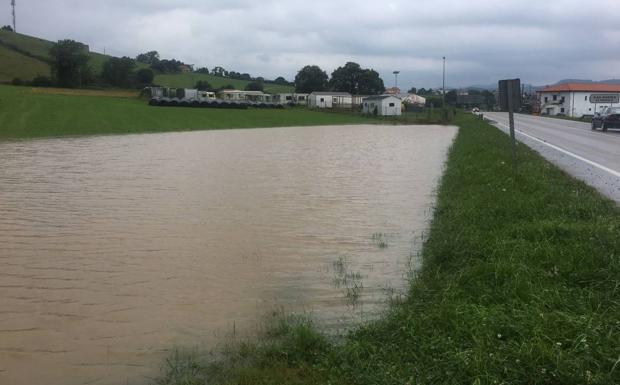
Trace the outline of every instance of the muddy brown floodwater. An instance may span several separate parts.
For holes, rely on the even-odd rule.
[[[410,257],[430,219],[434,193],[456,128],[435,126],[383,126],[365,125],[213,131],[0,142],[0,383],[13,385],[144,384],[158,374],[165,355],[175,346],[209,348],[222,341],[231,331],[252,333],[264,315],[275,309],[308,313],[329,331],[345,328],[386,308],[388,293],[405,289]]]

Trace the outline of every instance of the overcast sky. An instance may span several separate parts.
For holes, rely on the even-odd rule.
[[[69,38],[90,44],[91,50],[135,57],[138,53],[157,49],[163,58],[175,58],[197,66],[222,66],[227,69],[273,79],[280,75],[292,81],[298,69],[308,64],[317,64],[329,73],[349,60],[379,71],[387,87],[394,84],[393,70],[401,70],[398,80],[400,88],[441,86],[442,56],[447,56],[446,85],[450,87],[496,83],[499,78],[521,77],[522,81],[539,85],[550,84],[564,78],[582,78],[599,80],[620,77],[620,0],[599,0],[595,2],[564,0],[473,0],[395,1],[383,0],[332,1],[314,0],[299,1],[245,0],[17,0],[17,31],[53,40]],[[4,0],[5,8],[0,13],[0,24],[10,24],[10,0]]]

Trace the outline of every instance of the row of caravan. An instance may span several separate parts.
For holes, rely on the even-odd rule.
[[[402,111],[402,104],[424,105],[425,99],[414,94],[380,95],[354,95],[344,92],[318,91],[310,93],[290,93],[268,94],[261,91],[224,90],[217,92],[203,91],[195,89],[156,87],[150,87],[151,105],[178,105],[197,104],[192,102],[229,102],[231,106],[243,105],[252,107],[259,106],[268,108],[273,105],[286,105],[291,106],[300,105],[318,109],[361,109],[363,113],[377,115],[400,115]],[[208,105],[219,106],[219,103],[212,103]]]

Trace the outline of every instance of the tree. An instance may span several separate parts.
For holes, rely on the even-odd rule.
[[[263,91],[264,89],[264,87],[263,82],[258,81],[254,81],[247,84],[244,89],[247,91]]]
[[[332,74],[330,82],[330,86],[334,91],[347,92],[353,94],[381,94],[385,89],[383,81],[377,72],[371,69],[362,69],[359,64],[352,62],[347,62],[345,66],[337,68]]]
[[[143,68],[139,70],[138,70],[136,74],[136,81],[140,84],[145,85],[152,84],[152,83],[154,79],[154,74],[152,70],[147,68]]]
[[[202,68],[198,68],[195,72],[205,74],[209,74],[209,69],[206,67],[200,67]]]
[[[228,73],[223,67],[217,66],[212,69],[211,73],[217,76],[224,77],[225,77],[229,74]]]
[[[210,83],[208,81],[204,80],[200,80],[195,84],[194,88],[201,91],[207,91],[212,89],[212,87]]]
[[[273,83],[282,85],[286,85],[290,83],[283,77],[281,76],[279,77],[277,77],[273,82]]]
[[[118,57],[111,57],[104,63],[101,75],[103,80],[112,85],[122,87],[126,87],[131,85],[131,79],[130,77],[136,65],[134,60],[128,57],[116,58]]]
[[[50,50],[52,75],[56,83],[60,86],[70,88],[78,87],[87,82],[90,76],[90,72],[88,68],[89,57],[87,48],[84,44],[71,40],[59,40]]]
[[[328,83],[328,74],[316,65],[309,65],[302,68],[295,77],[295,91],[299,93],[310,93],[316,91],[323,91],[327,89]]]
[[[457,101],[457,94],[456,90],[451,90],[445,93],[447,94],[445,96],[446,104],[450,104],[455,105]]]
[[[184,64],[183,62],[173,59],[169,60],[165,59],[162,59],[153,64],[151,64],[151,68],[162,73],[176,73],[180,72],[180,66]]]
[[[0,28],[1,31],[5,31],[14,32],[13,28],[9,25],[5,25]]]
[[[485,90],[481,93],[484,99],[484,103],[487,107],[489,109],[493,108],[495,106],[496,102],[495,94],[493,92],[486,90]]]
[[[156,64],[160,59],[159,53],[156,51],[151,51],[144,53],[140,54],[136,57],[136,61],[139,62],[151,65]]]
[[[416,87],[411,87],[408,91],[408,93],[412,94],[416,94],[417,92],[417,91]]]

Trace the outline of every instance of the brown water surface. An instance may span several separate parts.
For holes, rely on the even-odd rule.
[[[255,331],[262,316],[276,308],[309,313],[330,331],[342,328],[385,309],[387,292],[403,290],[415,239],[427,228],[434,196],[447,149],[456,131],[454,127],[420,126],[341,126],[215,131],[0,142],[0,385],[143,384],[158,373],[163,358],[173,346],[212,347],[232,331]]]

